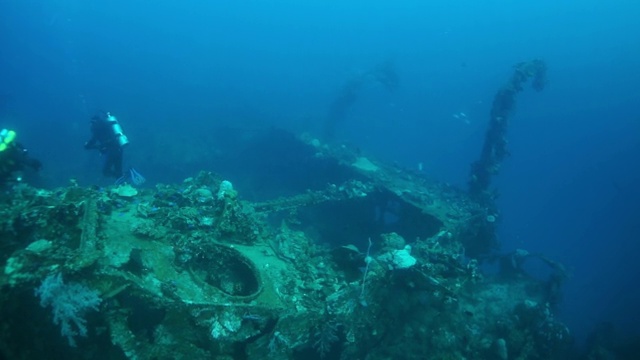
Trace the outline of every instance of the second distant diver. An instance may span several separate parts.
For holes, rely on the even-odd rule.
[[[116,117],[107,112],[102,112],[91,118],[91,137],[84,145],[84,149],[98,149],[105,159],[102,170],[104,176],[119,179],[123,177],[123,149],[130,142],[124,133]]]

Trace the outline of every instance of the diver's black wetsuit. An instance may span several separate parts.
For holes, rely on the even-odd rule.
[[[105,161],[103,167],[103,174],[108,177],[120,178],[123,174],[122,166],[123,154],[123,149],[119,142],[118,135],[113,132],[113,125],[109,120],[107,114],[100,114],[92,118],[91,123],[91,132],[92,138],[84,144],[85,149],[98,149],[101,154],[105,156]]]
[[[13,142],[5,150],[0,152],[0,187],[8,182],[9,182],[14,172],[25,170],[28,167],[36,171],[40,170],[42,164],[39,160],[31,158],[28,154],[26,149],[20,144]]]

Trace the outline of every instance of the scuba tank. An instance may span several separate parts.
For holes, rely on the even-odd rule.
[[[11,143],[12,143],[16,136],[16,132],[12,130],[4,129],[3,128],[0,132],[0,152],[5,151]]]
[[[123,147],[129,143],[129,141],[126,135],[124,135],[122,128],[117,119],[117,118],[109,113],[107,113],[107,122],[111,125],[111,129],[114,135],[117,139],[117,141],[120,147]]]

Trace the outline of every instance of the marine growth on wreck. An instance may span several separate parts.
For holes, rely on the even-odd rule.
[[[298,167],[300,176],[293,180],[275,172],[267,179],[251,172],[225,178],[213,172],[199,172],[181,183],[135,188],[127,184],[105,188],[71,185],[46,191],[21,183],[2,195],[0,207],[1,264],[0,283],[0,347],[7,358],[126,359],[561,359],[571,344],[570,330],[554,317],[553,307],[558,281],[534,279],[520,270],[521,261],[532,256],[524,251],[496,256],[494,209],[468,193],[342,147],[326,144],[316,139],[269,130],[243,144],[250,150],[268,149],[271,141],[297,148],[296,155],[279,161],[264,151],[272,166]],[[261,194],[244,195],[241,184],[262,183]],[[486,274],[481,265],[493,260],[501,264],[501,272]],[[562,278],[562,265],[541,257]],[[235,153],[239,162],[246,152]]]

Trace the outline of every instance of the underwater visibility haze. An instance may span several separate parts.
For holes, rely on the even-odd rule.
[[[0,359],[81,358],[134,359],[636,359],[640,353],[640,88],[640,4],[636,1],[569,0],[326,1],[144,1],[0,0],[0,347]]]

